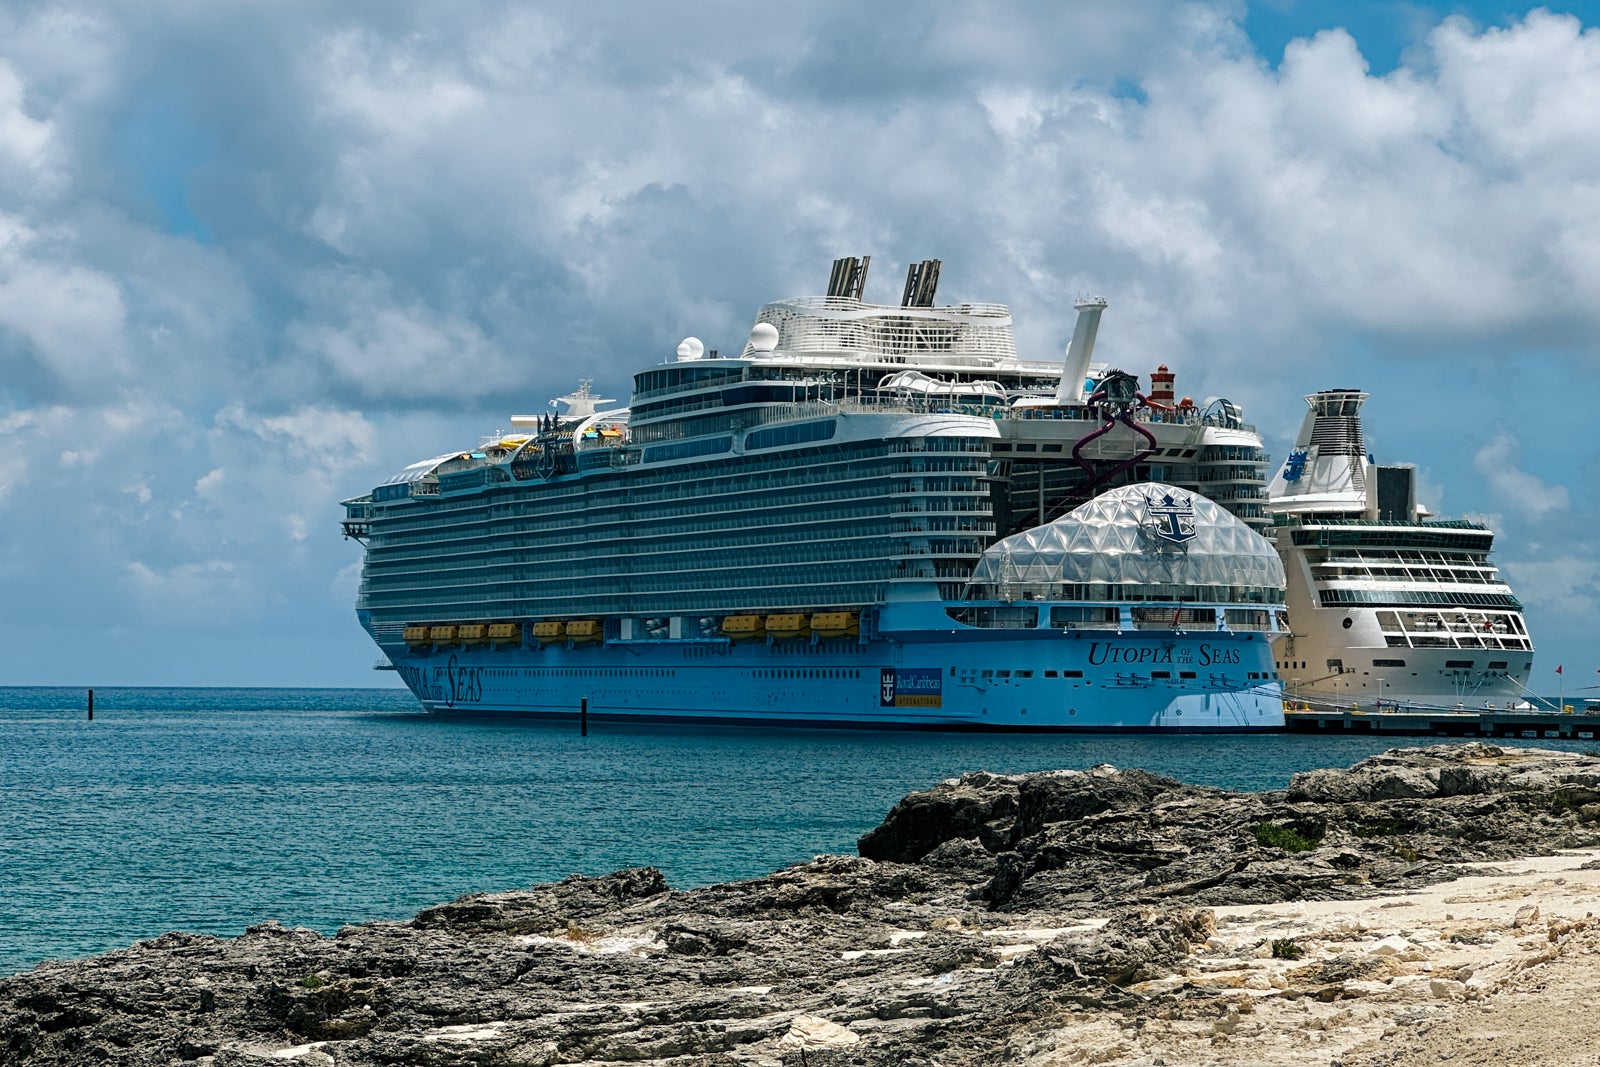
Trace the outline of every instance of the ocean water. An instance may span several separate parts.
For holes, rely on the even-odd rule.
[[[268,918],[330,933],[345,923],[408,917],[420,908],[470,892],[500,890],[642,864],[658,865],[677,888],[760,875],[825,852],[848,852],[903,794],[967,771],[1017,772],[1110,763],[1241,790],[1282,787],[1296,770],[1350,763],[1407,739],[1266,736],[1046,736],[662,727],[592,723],[587,738],[573,724],[427,716],[404,690],[97,689],[95,721],[86,721],[84,689],[0,689],[0,974],[15,973],[45,959],[89,955],[174,929],[231,935]],[[1596,742],[1528,742],[1548,747],[1593,748]]]

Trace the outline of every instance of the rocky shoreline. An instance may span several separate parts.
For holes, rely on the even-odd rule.
[[[0,981],[0,1061],[7,1064],[392,1065],[672,1064],[849,1065],[1312,1063],[1365,1067],[1419,1063],[1592,1063],[1600,1029],[1582,1009],[1600,999],[1600,758],[1471,743],[1391,751],[1348,768],[1296,774],[1287,790],[1240,794],[1107,767],[1016,776],[973,774],[906,797],[859,844],[860,857],[827,856],[749,881],[676,892],[652,867],[457,900],[403,921],[347,926],[331,937],[264,923],[231,940],[176,932],[89,960],[54,962]]]

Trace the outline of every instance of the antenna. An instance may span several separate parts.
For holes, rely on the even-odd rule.
[[[938,283],[941,261],[936,259],[922,261],[918,264],[910,264],[907,277],[901,307],[932,307]]]
[[[827,297],[841,297],[861,300],[871,256],[865,257],[846,257],[834,260],[827,293]]]

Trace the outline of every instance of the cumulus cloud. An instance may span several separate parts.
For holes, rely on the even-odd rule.
[[[1260,423],[1293,416],[1283,383],[1388,358],[1441,370],[1432,403],[1475,415],[1492,389],[1441,373],[1514,353],[1527,366],[1600,374],[1600,194],[1592,117],[1600,103],[1600,32],[1541,9],[1488,26],[1450,18],[1411,43],[1396,69],[1375,74],[1353,35],[1332,25],[1265,57],[1247,40],[1237,0],[1080,5],[931,3],[910,20],[841,0],[761,10],[723,0],[693,5],[330,4],[85,3],[0,7],[0,450],[0,509],[38,516],[32,535],[12,532],[0,572],[22,584],[70,530],[104,557],[96,579],[130,616],[152,601],[214,603],[215,590],[270,601],[269,559],[318,598],[351,582],[334,503],[410,460],[460,446],[507,412],[536,410],[582,375],[613,397],[689,333],[731,350],[765,299],[817,292],[835,255],[872,254],[868,297],[895,302],[905,262],[943,257],[942,297],[1011,302],[1023,353],[1057,360],[1082,292],[1110,297],[1099,353],[1140,371],[1168,361],[1186,394],[1232,396]],[[1507,527],[1572,508],[1566,489],[1519,469],[1544,470],[1551,446],[1531,432],[1491,439],[1475,456],[1489,501],[1453,458],[1416,454],[1464,508],[1497,509]]]
[[[1575,556],[1563,556],[1546,560],[1506,562],[1503,567],[1518,594],[1526,603],[1542,608],[1563,621],[1589,620],[1600,616],[1600,563],[1593,559]]]
[[[1537,476],[1519,468],[1520,444],[1511,434],[1502,432],[1490,439],[1474,454],[1474,465],[1496,495],[1530,519],[1536,519],[1549,512],[1568,509],[1569,493],[1565,486],[1547,484]]]

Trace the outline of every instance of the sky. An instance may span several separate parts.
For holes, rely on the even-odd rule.
[[[1059,359],[1080,294],[1108,298],[1095,356],[1142,375],[1167,362],[1183,395],[1234,399],[1281,462],[1314,389],[1363,387],[1369,448],[1380,462],[1414,462],[1434,512],[1485,520],[1497,533],[1495,558],[1527,607],[1541,692],[1600,683],[1600,419],[1600,3],[1532,9],[1491,3],[989,2],[938,0],[908,8],[830,0],[779,5],[355,0],[7,2],[0,14],[0,685],[391,685],[353,612],[361,546],[340,538],[340,505],[412,461],[473,443],[591,376],[605,396],[627,398],[632,373],[667,358],[686,334],[734,350],[764,301],[822,292],[834,257],[872,255],[867,299],[896,303],[907,262],[942,258],[939,298],[1009,303],[1024,356]]]

